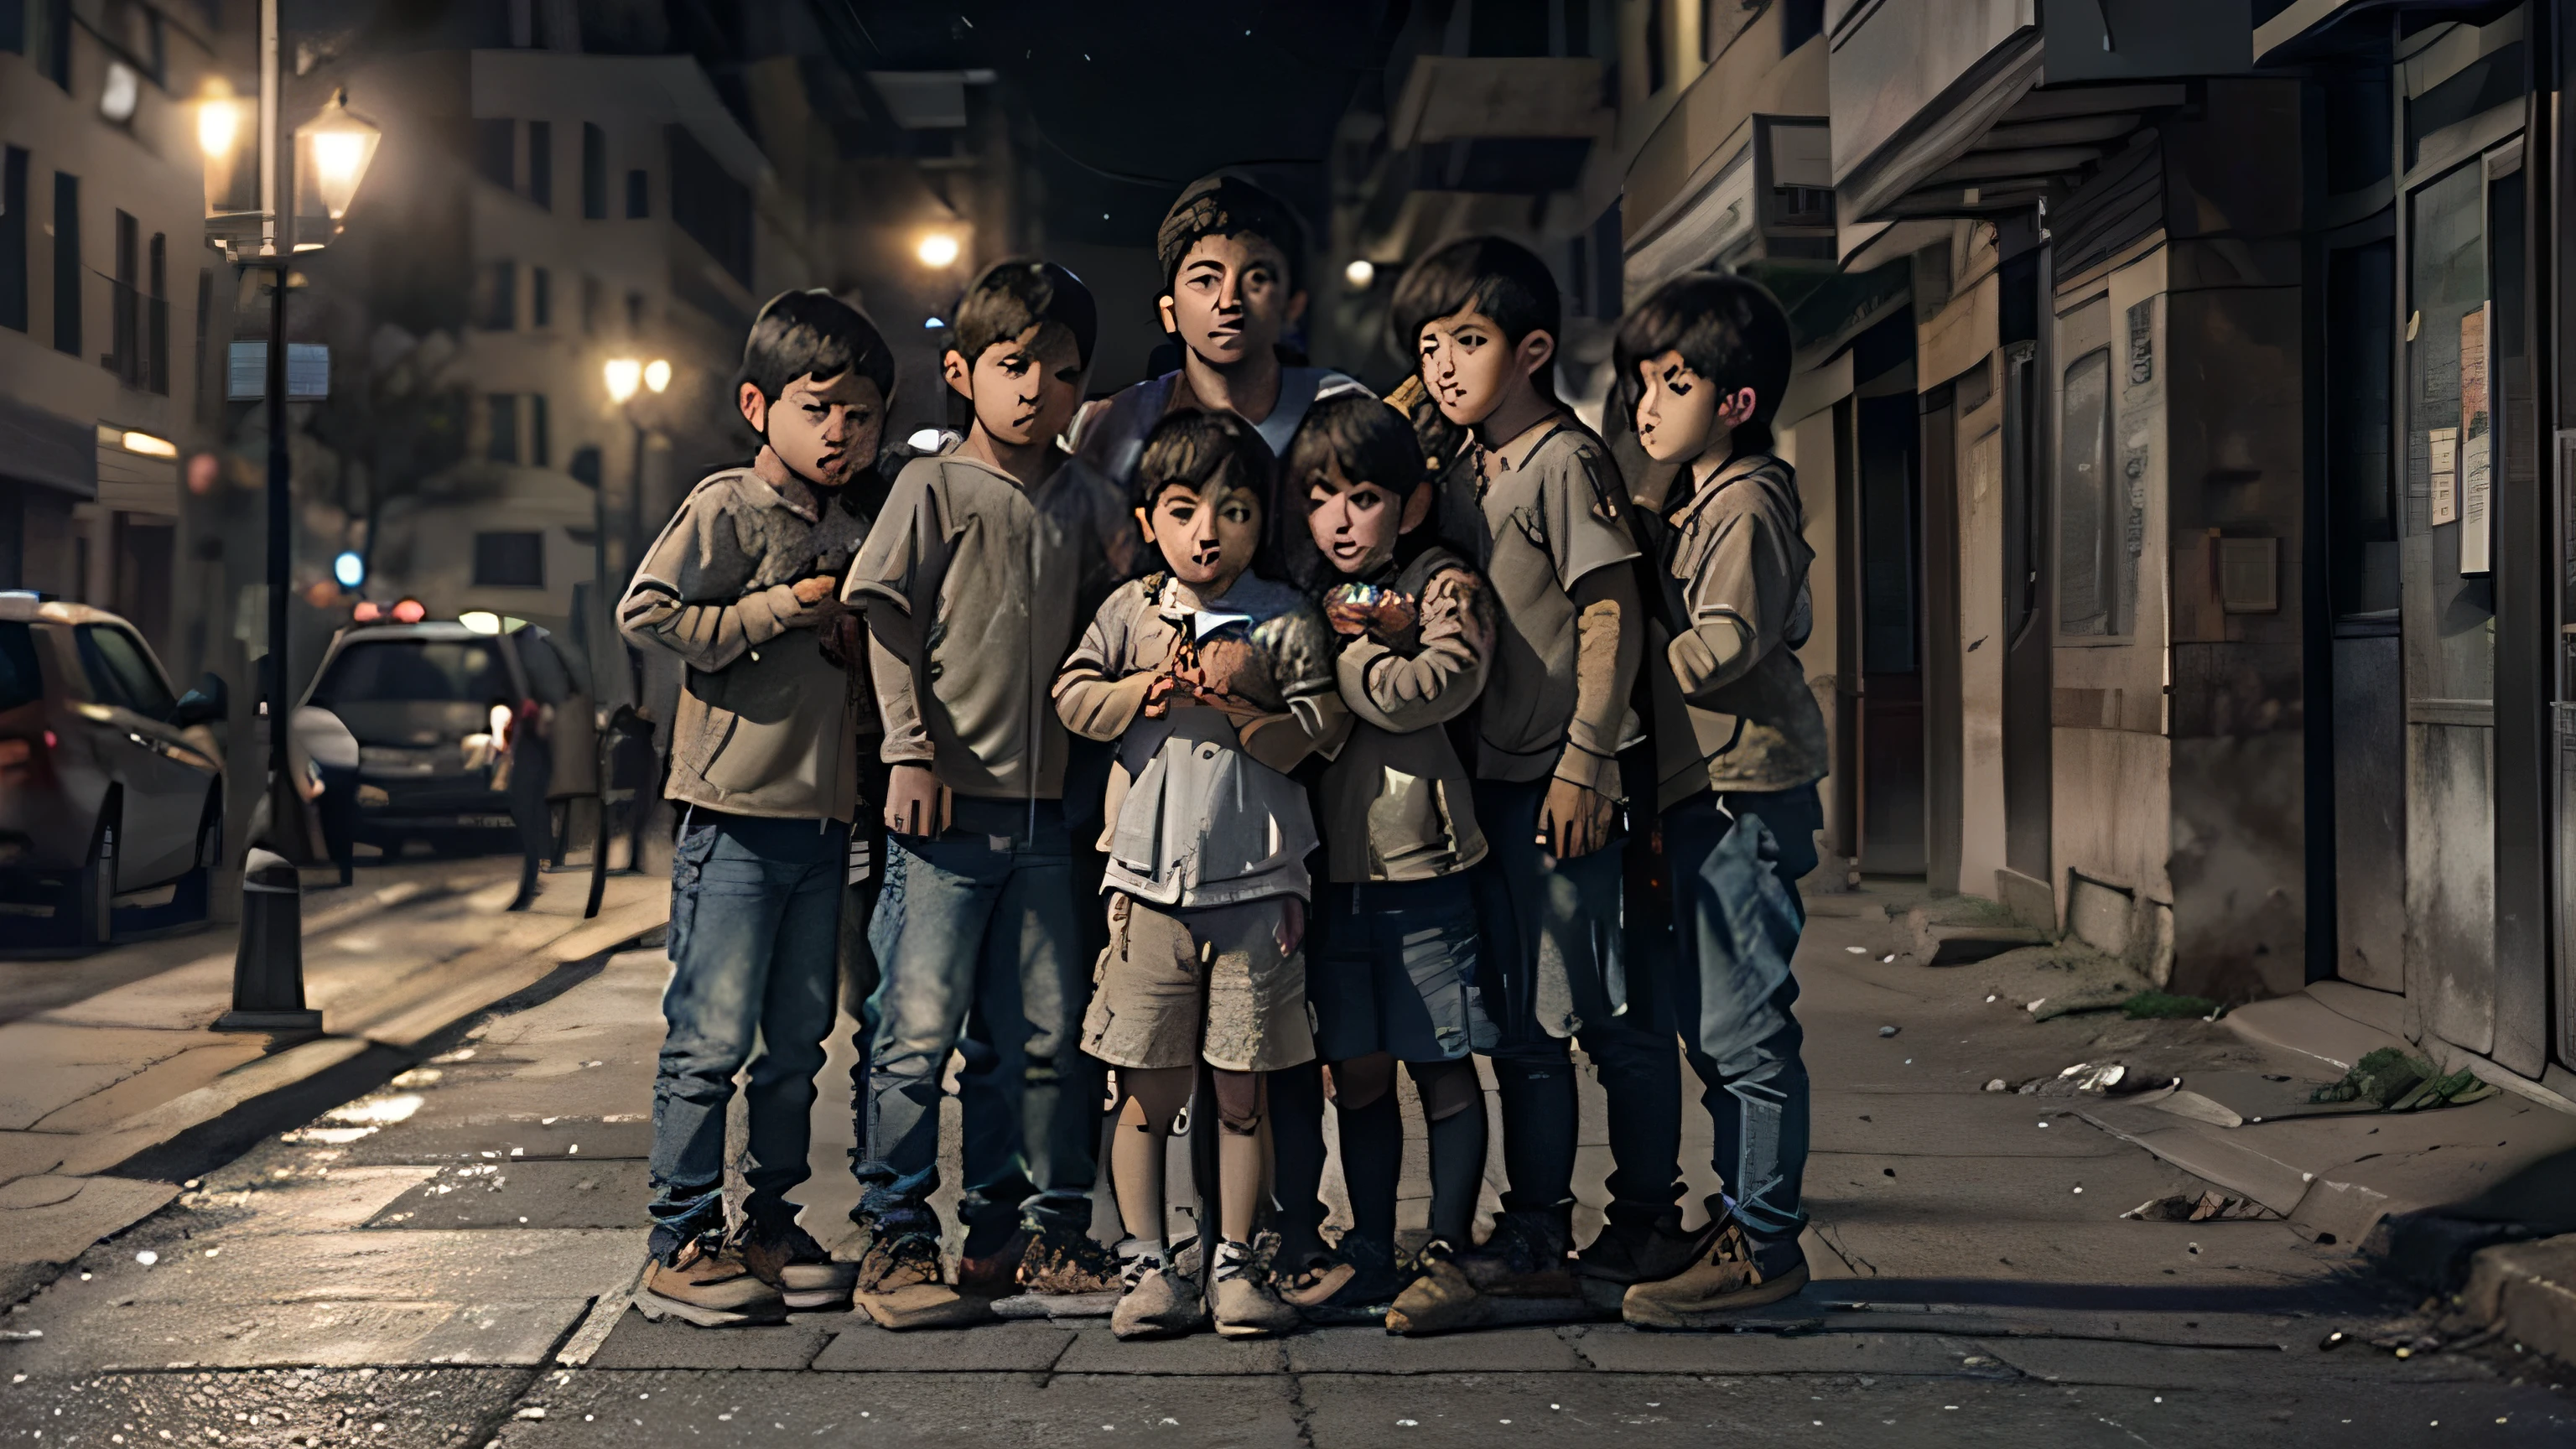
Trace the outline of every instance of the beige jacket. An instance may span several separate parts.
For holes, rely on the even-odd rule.
[[[844,570],[870,527],[860,481],[826,499],[792,479],[780,489],[745,467],[716,473],[698,484],[647,553],[617,610],[620,632],[631,642],[670,650],[689,665],[673,725],[667,798],[737,814],[773,818],[852,820],[857,803],[857,739],[877,732],[865,685],[822,656],[815,627],[824,612],[798,604],[790,587],[797,579]]]
[[[1069,739],[1050,704],[1050,689],[1083,620],[1129,570],[1139,538],[1118,490],[1077,459],[1067,458],[1034,490],[982,462],[954,453],[915,459],[902,470],[844,585],[843,599],[866,607],[874,687],[884,724],[883,760],[889,764],[928,764],[942,784],[961,797],[1060,800]]]
[[[1348,737],[1322,776],[1323,827],[1330,880],[1344,884],[1431,879],[1463,872],[1483,858],[1488,848],[1474,814],[1471,782],[1444,726],[1475,703],[1487,683],[1496,632],[1493,600],[1483,581],[1456,554],[1434,546],[1392,576],[1390,585],[1418,601],[1416,624],[1396,636],[1362,635],[1341,649],[1336,670],[1340,694],[1353,719]]]

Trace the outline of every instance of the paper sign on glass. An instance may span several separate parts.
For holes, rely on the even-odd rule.
[[[2428,431],[2431,495],[2431,524],[2436,527],[2457,522],[2456,470],[2458,430],[2454,428],[2437,428]]]
[[[2460,571],[2464,576],[2486,574],[2492,571],[2491,493],[2492,425],[2489,397],[2488,344],[2490,304],[2462,316],[2461,327],[2462,426],[2459,453]]]

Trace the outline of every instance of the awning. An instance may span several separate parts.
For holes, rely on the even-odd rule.
[[[24,484],[48,488],[82,500],[94,499],[98,492],[97,456],[95,424],[70,420],[0,394],[0,476]]]

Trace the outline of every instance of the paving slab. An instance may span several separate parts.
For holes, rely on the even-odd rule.
[[[2287,1350],[2221,1349],[2111,1343],[2097,1340],[2002,1339],[1982,1341],[1985,1351],[2025,1374],[2045,1382],[2185,1388],[2219,1382],[2250,1372],[2268,1381],[2364,1380],[2375,1384],[2492,1383],[2500,1380],[2496,1370],[2483,1360],[2465,1354],[2430,1354],[2399,1361],[2361,1345],[2320,1352],[2313,1343]]]
[[[1551,1327],[1503,1328],[1426,1337],[1399,1337],[1372,1326],[1318,1329],[1283,1339],[1291,1373],[1391,1374],[1573,1371],[1585,1366],[1572,1345]]]
[[[586,1363],[590,1370],[643,1369],[799,1370],[808,1366],[836,1331],[834,1326],[810,1322],[709,1331],[668,1316],[656,1323],[629,1306]]]
[[[2008,1372],[1971,1341],[1930,1334],[1815,1333],[1792,1335],[1756,1333],[1661,1333],[1604,1325],[1569,1334],[1580,1357],[1596,1370],[1619,1373],[1683,1374],[1841,1374],[1990,1375]]]
[[[585,1371],[558,1385],[550,1376],[526,1400],[543,1418],[513,1418],[502,1425],[495,1440],[506,1449],[594,1448],[604,1443],[684,1443],[709,1449],[794,1442],[882,1445],[1010,1445],[1025,1449],[1146,1443],[1232,1446],[1236,1449],[1306,1449],[1293,1382],[1287,1379],[1060,1375],[1041,1381],[1027,1374],[953,1373],[818,1374]]]
[[[1870,1278],[1945,1278],[2081,1285],[2238,1286],[2309,1281],[2350,1264],[2349,1248],[2311,1246],[2281,1222],[2174,1223],[2121,1221],[2037,1225],[1961,1218],[1947,1220],[1820,1222],[1818,1231],[1862,1271],[1858,1281],[1835,1285],[1859,1292]]]
[[[1812,1151],[1907,1156],[1943,1156],[1971,1147],[1981,1156],[2096,1157],[2121,1155],[2122,1147],[2086,1133],[2035,1128],[2035,1122],[2061,1103],[2010,1093],[1925,1091],[1892,1093],[1819,1090],[1812,1095],[1811,1138]]]
[[[68,1263],[97,1241],[123,1229],[175,1198],[180,1190],[173,1184],[108,1177],[27,1177],[8,1184],[23,1206],[0,1205],[0,1263]]]
[[[0,1343],[0,1371],[36,1374],[131,1369],[281,1367],[382,1367],[396,1365],[465,1364],[534,1366],[590,1305],[586,1298],[535,1302],[333,1302],[215,1305],[140,1303],[113,1312],[85,1315],[76,1332],[68,1328],[34,1341]]]
[[[19,1131],[0,1130],[0,1184],[18,1177],[50,1172],[61,1163],[68,1141],[59,1135]]]
[[[160,1434],[195,1445],[299,1446],[363,1442],[386,1449],[428,1449],[482,1442],[475,1432],[505,1418],[527,1378],[525,1369],[364,1369],[285,1372],[200,1372],[31,1377],[24,1385],[0,1385],[0,1425],[42,1425],[49,1432],[35,1444],[113,1445],[112,1434],[121,1434],[129,1445],[161,1444]]]
[[[150,1270],[122,1258],[111,1259],[90,1283],[64,1282],[16,1316],[40,1326],[76,1319],[113,1301],[141,1304],[188,1303],[216,1306],[282,1302],[463,1301],[494,1295],[550,1299],[594,1296],[623,1284],[641,1255],[641,1245],[632,1233],[607,1231],[528,1231],[500,1237],[484,1232],[399,1231],[363,1233],[309,1232],[193,1238],[171,1247]]]
[[[2117,1221],[2118,1214],[2146,1200],[2186,1192],[2197,1195],[2206,1184],[2144,1153],[2129,1151],[2103,1156],[2033,1157],[1958,1155],[1902,1157],[1877,1153],[1819,1152],[1811,1155],[1802,1195],[1809,1211],[1841,1223],[1960,1218],[2054,1224]],[[2097,1140],[2102,1135],[2079,1128],[2066,1136]]]
[[[269,1050],[265,1039],[235,1037],[192,1046],[45,1114],[33,1124],[35,1130],[63,1133],[87,1133],[108,1130],[128,1118],[210,1084],[236,1068],[259,1059]]]
[[[1054,1365],[1059,1374],[1144,1374],[1231,1375],[1284,1373],[1288,1370],[1287,1339],[1226,1339],[1209,1332],[1172,1339],[1121,1342],[1103,1325],[1079,1327],[1074,1340]]]
[[[1053,1367],[1073,1341],[1075,1330],[1040,1320],[1021,1320],[981,1324],[970,1328],[897,1332],[880,1329],[862,1318],[853,1318],[811,1362],[815,1370],[835,1372],[1045,1372]]]
[[[224,1039],[199,1030],[127,1028],[65,1031],[41,1019],[0,1025],[0,1058],[12,1066],[0,1083],[0,1129],[25,1130],[70,1105],[194,1048],[224,1044]]]

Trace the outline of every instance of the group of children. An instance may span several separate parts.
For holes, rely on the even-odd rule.
[[[1789,374],[1789,323],[1756,283],[1709,273],[1667,282],[1620,324],[1606,426],[1632,430],[1647,462],[1629,479],[1552,390],[1560,299],[1545,264],[1508,240],[1457,241],[1407,269],[1390,320],[1419,369],[1393,399],[1283,356],[1280,339],[1305,306],[1294,213],[1248,182],[1217,176],[1183,194],[1156,238],[1181,368],[1083,407],[1097,310],[1078,278],[1044,261],[1000,262],[968,287],[941,364],[974,419],[963,438],[884,477],[875,462],[894,371],[882,337],[827,294],[784,294],[754,323],[737,397],[760,454],[701,483],[651,549],[619,609],[626,636],[685,656],[667,794],[679,806],[665,1040],[655,1092],[651,1255],[637,1306],[703,1325],[778,1321],[789,1309],[855,1306],[888,1329],[972,1324],[1015,1296],[1057,1313],[1106,1308],[1120,1338],[1376,1321],[1401,1334],[1602,1315],[1661,1328],[1712,1326],[1799,1288],[1807,1098],[1791,971],[1826,759],[1822,715],[1794,654],[1810,627],[1801,503],[1767,427]],[[837,992],[859,1018],[857,1235],[838,1260],[794,1222],[811,1108]],[[1607,1226],[1578,1252],[1573,1239],[1577,1043],[1610,1100]],[[1700,1079],[1726,1191],[1685,1231],[1679,1158],[1683,1061]],[[1398,1250],[1399,1061],[1427,1118],[1430,1241]],[[932,1200],[953,1057],[964,1169],[954,1270]],[[725,1228],[724,1112],[746,1065],[750,1136],[739,1225]],[[1496,1083],[1506,1190],[1486,1238],[1474,1234],[1489,1144],[1479,1054]],[[1198,1233],[1168,1240],[1165,1167],[1176,1132],[1190,1138]],[[1329,1099],[1352,1221],[1328,1244],[1320,1195]],[[1091,1234],[1106,1099],[1108,1172],[1126,1237],[1111,1249]],[[846,885],[873,886],[863,942],[843,939]]]

